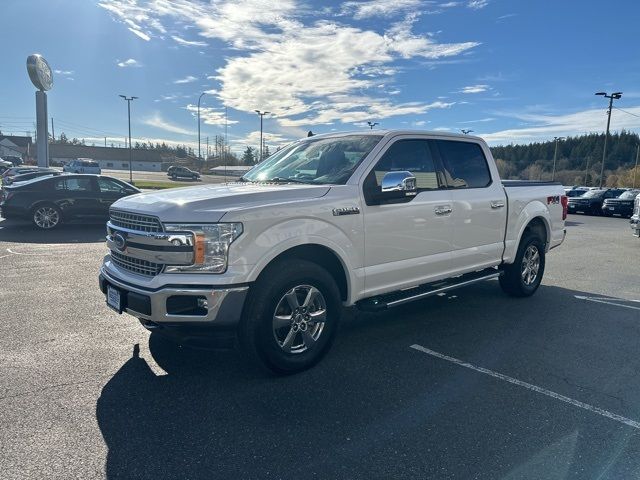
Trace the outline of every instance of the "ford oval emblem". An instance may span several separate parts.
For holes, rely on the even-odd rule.
[[[125,237],[121,234],[120,233],[116,233],[113,237],[113,241],[115,245],[118,250],[123,251],[126,249],[126,241]]]

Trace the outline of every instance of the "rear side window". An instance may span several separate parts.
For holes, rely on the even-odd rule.
[[[66,178],[57,180],[54,187],[55,190],[80,191],[92,191],[91,178]]]
[[[479,144],[470,142],[453,141],[445,140],[437,140],[436,142],[445,170],[445,176],[448,186],[452,188],[483,188],[491,185],[491,177],[487,161]]]
[[[425,140],[399,140],[390,146],[383,156],[378,162],[374,168],[374,172],[377,186],[381,186],[383,177],[387,173],[395,171],[410,171],[416,178],[416,183],[419,190],[439,189],[439,187],[435,164],[429,145],[429,141]]]

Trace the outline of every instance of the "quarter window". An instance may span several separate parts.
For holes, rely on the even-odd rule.
[[[435,140],[445,169],[444,175],[448,186],[452,188],[483,188],[491,185],[491,176],[487,162],[481,147],[478,143],[444,140]]]
[[[387,173],[395,171],[410,171],[416,178],[416,183],[419,190],[439,189],[438,177],[433,157],[430,148],[428,140],[400,140],[391,145],[373,169],[377,186],[381,186],[383,177]]]

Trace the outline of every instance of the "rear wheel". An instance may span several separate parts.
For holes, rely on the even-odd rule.
[[[309,368],[317,363],[328,351],[337,330],[341,309],[339,290],[332,276],[319,265],[304,260],[291,260],[277,263],[264,272],[252,288],[251,295],[245,309],[239,332],[239,336],[242,348],[252,361],[277,374],[292,374]]]
[[[60,210],[54,204],[46,204],[35,207],[32,213],[32,223],[38,228],[44,230],[50,230],[56,228],[61,223],[62,217]]]
[[[500,285],[504,292],[511,296],[522,297],[533,295],[540,285],[544,273],[545,263],[545,251],[543,241],[536,235],[530,232],[524,234],[520,244],[514,262],[505,266],[503,270],[503,274],[500,278]]]

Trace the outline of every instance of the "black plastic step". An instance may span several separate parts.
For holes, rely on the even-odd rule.
[[[364,311],[380,311],[424,298],[475,283],[488,280],[499,277],[503,272],[496,268],[488,268],[483,270],[469,273],[445,280],[429,283],[394,292],[365,299],[360,301],[356,304],[358,308]]]

